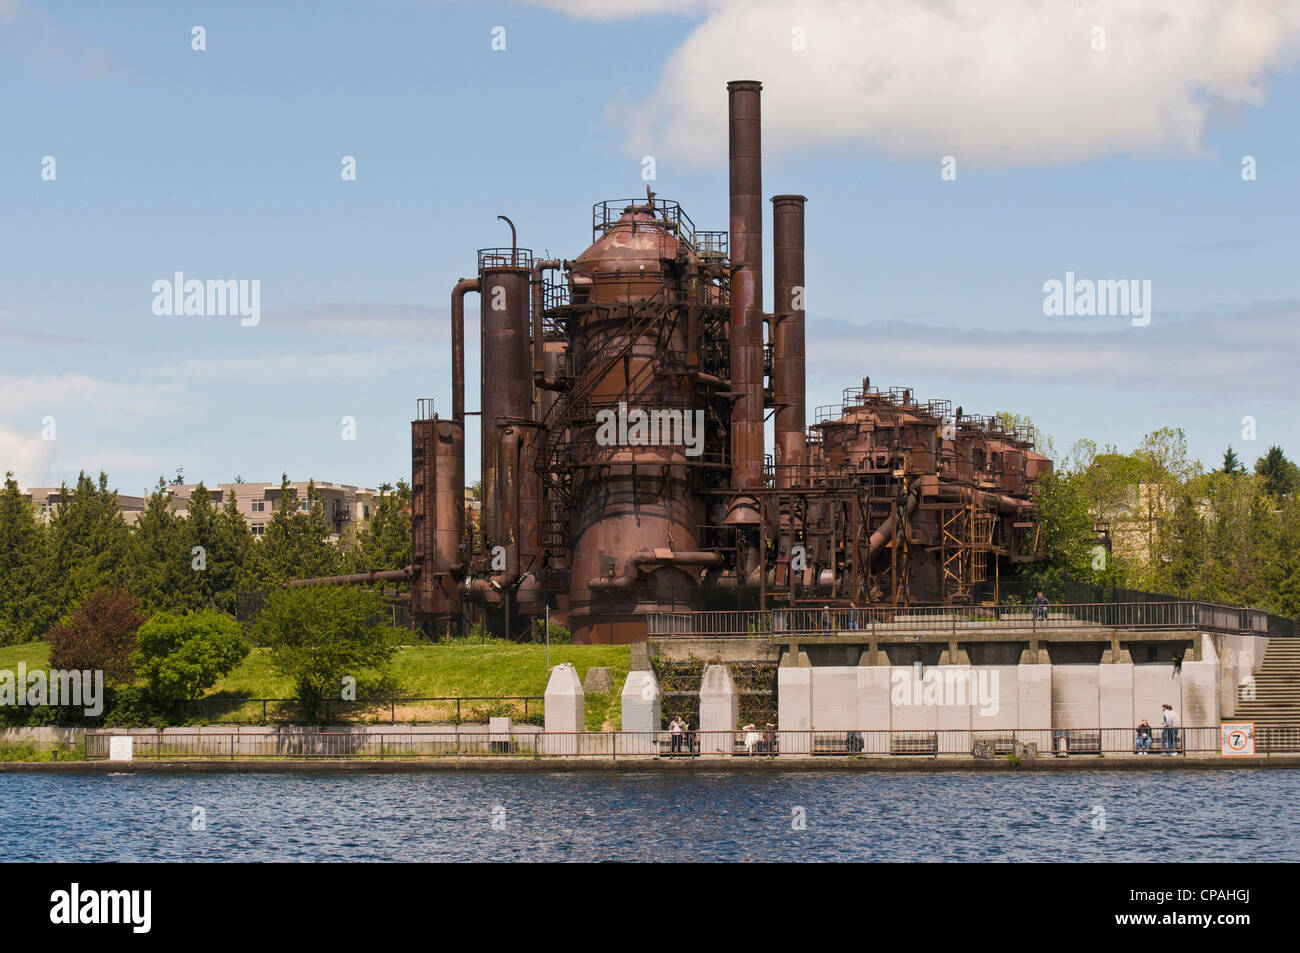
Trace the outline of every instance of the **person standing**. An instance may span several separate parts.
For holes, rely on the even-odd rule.
[[[828,605],[824,605],[822,613],[821,620],[822,627],[826,634],[830,634],[831,630],[831,614]]]
[[[680,753],[682,744],[683,733],[684,727],[679,716],[675,716],[670,724],[671,748],[671,753],[675,754]]]
[[[1169,704],[1162,704],[1162,753],[1175,754],[1177,750],[1177,743],[1178,719],[1176,711]]]

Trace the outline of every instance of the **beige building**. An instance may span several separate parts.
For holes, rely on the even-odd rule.
[[[349,526],[359,529],[368,523],[377,505],[379,494],[375,489],[317,481],[315,485],[326,517],[333,527],[332,541],[336,541],[347,532]],[[281,483],[226,483],[208,488],[212,504],[220,508],[233,498],[240,514],[245,518],[254,536],[262,535],[281,499]],[[35,505],[42,520],[48,523],[57,510],[61,487],[30,488],[24,495]],[[170,510],[180,516],[187,516],[189,501],[198,484],[174,484],[168,487],[172,495]],[[147,503],[147,497],[122,495],[118,493],[119,506],[127,525],[133,526]],[[297,509],[306,513],[308,508],[306,480],[289,483]]]
[[[62,487],[40,487],[27,489],[23,494],[25,498],[36,506],[38,514],[42,521],[48,524],[58,509]],[[119,510],[128,526],[134,525],[145,505],[146,498],[141,496],[129,496],[118,493]],[[69,487],[68,490],[70,494],[75,487]]]
[[[332,539],[336,541],[350,526],[360,529],[369,522],[380,496],[375,489],[317,481],[313,484],[321,500],[325,517],[333,527]],[[233,497],[238,511],[247,521],[254,536],[261,536],[282,499],[281,483],[245,483],[220,483],[214,488],[208,488],[214,506],[223,506]],[[186,515],[190,498],[198,484],[180,484],[170,487],[173,494],[171,509],[179,515]],[[307,480],[289,483],[290,493],[299,511],[305,512],[309,509]]]

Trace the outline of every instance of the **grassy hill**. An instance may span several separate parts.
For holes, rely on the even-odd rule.
[[[399,649],[389,669],[393,682],[393,694],[408,697],[466,697],[543,696],[548,678],[546,646],[498,641],[407,645]],[[587,695],[587,729],[619,728],[619,695],[629,667],[629,647],[558,645],[550,648],[550,664],[572,663],[582,679],[590,667],[603,666],[611,669],[615,690],[611,695]],[[268,650],[255,648],[240,666],[219,682],[207,696],[211,699],[287,698],[291,690],[288,681],[272,672]],[[359,714],[359,720],[387,721],[394,713],[398,722],[450,718],[456,713],[454,704],[387,707]],[[48,665],[48,643],[38,642],[0,648],[0,668],[14,669],[21,660],[31,669]],[[191,710],[214,722],[260,719],[261,707],[231,705]],[[480,721],[489,714],[507,713],[522,717],[522,705],[517,703],[512,713],[483,702],[462,704],[462,718]],[[529,704],[529,715],[540,709]]]

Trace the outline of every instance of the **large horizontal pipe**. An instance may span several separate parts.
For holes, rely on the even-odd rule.
[[[415,574],[414,568],[409,566],[401,570],[377,571],[334,576],[291,580],[284,585],[288,588],[296,588],[317,585],[340,584],[364,584],[385,581],[409,581]]]
[[[715,552],[693,551],[640,550],[630,555],[626,561],[623,575],[614,579],[604,578],[596,578],[588,581],[588,588],[595,589],[625,588],[633,586],[648,565],[682,568],[694,567],[705,568],[720,566],[724,560],[721,554]]]
[[[480,282],[478,278],[466,279],[462,277],[452,289],[451,301],[453,402],[452,419],[463,422],[465,414],[465,341],[464,318],[464,297],[466,293],[480,291]]]
[[[940,483],[939,497],[946,500],[955,500],[967,505],[982,505],[1010,515],[1034,510],[1036,505],[1030,501],[1022,500],[1003,494],[984,491],[971,487],[956,486],[948,483]]]

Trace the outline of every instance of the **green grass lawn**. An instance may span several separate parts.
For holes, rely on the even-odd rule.
[[[48,664],[49,644],[43,641],[0,647],[0,669],[15,670],[19,662],[25,663],[28,669],[39,668],[46,668]]]
[[[468,697],[541,696],[546,692],[546,646],[497,641],[466,642],[400,646],[389,669],[396,683],[395,695],[411,697]],[[586,726],[589,732],[620,728],[619,694],[628,675],[628,645],[551,645],[551,666],[565,662],[573,663],[579,679],[585,679],[589,667],[606,666],[614,678],[614,692],[586,696]],[[240,666],[213,686],[208,698],[289,698],[290,681],[272,671],[267,649],[253,649]],[[50,662],[48,642],[26,642],[22,645],[0,646],[0,668],[15,669],[21,661],[29,668],[46,668]],[[487,708],[482,702],[463,706],[468,716],[474,707]],[[239,713],[217,717],[212,720],[239,720]],[[529,712],[537,711],[540,703],[530,703]],[[386,711],[376,715],[387,721]],[[244,715],[261,713],[248,710]]]
[[[461,642],[404,646],[397,651],[389,670],[395,680],[397,695],[420,697],[443,696],[473,697],[542,696],[548,680],[546,646],[490,641],[485,643]],[[586,646],[561,645],[550,647],[550,664],[573,663],[581,680],[591,667],[604,666],[612,670],[614,693],[586,696],[587,730],[618,729],[620,725],[619,695],[629,667],[629,647],[598,645]],[[239,667],[217,683],[207,697],[287,698],[291,690],[288,680],[273,673],[267,649],[255,648]],[[30,669],[48,666],[48,643],[38,642],[0,648],[0,668],[14,669],[21,660]]]
[[[397,684],[397,695],[416,697],[466,697],[543,696],[548,680],[546,646],[495,641],[484,643],[458,642],[400,647],[388,669]],[[619,697],[629,666],[629,647],[601,645],[585,646],[551,646],[550,664],[572,663],[582,680],[590,667],[604,666],[610,669],[616,691],[607,695],[589,695],[586,700],[588,730],[617,729],[620,719]],[[240,667],[216,684],[209,696],[238,696],[258,698],[286,698],[291,690],[288,680],[273,673],[266,649],[254,649]]]

